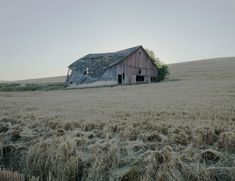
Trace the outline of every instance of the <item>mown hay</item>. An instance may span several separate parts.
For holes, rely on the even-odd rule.
[[[198,146],[208,145],[212,145],[217,141],[218,137],[215,133],[215,130],[210,128],[206,128],[207,127],[203,128],[199,128],[195,130],[194,131],[193,135],[194,143],[195,144]]]
[[[3,166],[9,166],[6,169],[16,170],[24,173],[27,178],[34,176],[39,179],[44,180],[49,178],[60,181],[65,180],[125,180],[129,181],[148,180],[217,180],[232,178],[231,174],[234,163],[233,153],[229,152],[223,153],[222,149],[228,151],[233,142],[233,132],[228,132],[214,133],[213,129],[208,130],[203,128],[194,130],[189,128],[181,127],[172,127],[167,129],[167,134],[164,135],[166,126],[158,125],[157,130],[143,130],[138,124],[134,127],[120,123],[115,124],[111,123],[104,124],[92,122],[82,123],[80,128],[70,128],[71,123],[66,131],[64,122],[61,122],[60,126],[53,130],[45,126],[43,130],[35,129],[33,133],[43,133],[41,138],[24,139],[24,134],[31,133],[25,130],[19,133],[20,138],[16,139],[9,139],[13,129],[20,130],[20,127],[14,127],[5,133],[1,133],[1,145],[2,149],[1,162]],[[27,141],[27,147],[21,147],[20,141]],[[217,168],[219,175],[211,168]],[[224,144],[229,145],[225,148]],[[12,143],[7,145],[6,142]],[[47,121],[44,125],[48,125]],[[222,168],[227,167],[227,169]]]
[[[179,160],[175,157],[171,147],[167,146],[160,151],[152,152],[147,159],[148,159],[148,163],[146,172],[143,176],[143,179],[146,180],[183,180],[183,177],[180,171],[179,166]]]
[[[220,135],[218,141],[218,147],[224,150],[231,151],[231,152],[235,152],[235,133],[233,132],[225,132],[221,134]]]
[[[235,177],[235,167],[231,168],[227,167],[221,167],[223,168],[219,167],[220,168],[216,167],[212,167],[207,170],[211,173],[210,174],[211,180],[222,181],[233,181]]]
[[[20,132],[21,134],[22,130],[23,129],[18,128],[14,128],[8,131],[10,132],[7,133],[9,137],[10,140],[12,141],[16,141],[21,138]]]
[[[19,174],[16,172],[4,171],[0,171],[0,181],[24,181],[24,179],[23,175]]]
[[[56,135],[58,136],[62,136],[66,134],[66,132],[63,128],[60,128],[56,129]]]
[[[209,149],[202,151],[200,156],[201,156],[200,160],[203,162],[205,162],[207,164],[213,164],[217,162],[223,158],[223,155],[219,152],[215,150]]]
[[[185,146],[189,143],[187,134],[186,133],[181,131],[182,132],[177,133],[179,134],[174,133],[172,136],[172,138],[176,144],[184,145]]]
[[[48,121],[46,124],[46,126],[53,130],[58,129],[56,128],[61,128],[62,127],[62,123],[58,121]]]
[[[141,173],[138,169],[139,168],[134,167],[131,167],[122,177],[120,180],[123,181],[139,181],[141,178],[140,172]]]
[[[155,131],[151,133],[140,134],[139,137],[139,139],[145,142],[162,142],[163,137],[160,133],[159,135],[159,132]]]
[[[129,127],[125,127],[124,130],[120,131],[121,138],[125,140],[134,141],[138,139],[138,135],[140,134],[140,130],[137,126],[137,128]]]
[[[93,160],[92,165],[88,171],[88,175],[87,178],[89,180],[109,180],[109,178],[111,175],[111,170],[117,167],[121,159],[120,151],[119,148],[117,144],[108,144],[110,143],[106,144],[100,148],[99,147],[97,153],[95,153],[94,162]]]
[[[7,144],[3,145],[0,145],[0,161],[1,167],[2,167],[8,170],[18,170],[20,168],[22,157],[21,157],[24,152],[24,148],[22,146],[15,144]]]
[[[76,180],[81,177],[82,171],[82,163],[78,153],[78,149],[76,141],[69,137],[53,137],[53,138],[45,140],[42,139],[30,149],[26,157],[26,172],[31,175],[38,176],[43,179],[48,177],[50,173],[53,178],[59,181],[68,180]]]
[[[10,126],[9,125],[9,124],[2,122],[0,122],[0,133],[4,133],[8,131]]]
[[[14,125],[18,123],[19,123],[18,118],[16,117],[9,117],[5,116],[0,118],[0,122],[6,123],[10,123],[10,124]]]

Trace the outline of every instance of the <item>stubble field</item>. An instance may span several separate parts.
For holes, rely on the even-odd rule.
[[[25,92],[0,92],[0,164],[2,169],[10,171],[16,171],[31,179],[52,180],[155,180],[233,180],[235,176],[235,58],[218,59],[176,64],[170,65],[170,73],[169,80],[160,83],[125,86],[69,90]]]

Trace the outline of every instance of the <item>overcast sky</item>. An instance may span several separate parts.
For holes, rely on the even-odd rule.
[[[188,61],[213,57],[235,56],[235,0],[0,0],[0,80],[14,80],[53,76],[64,75],[67,71],[67,66],[72,63],[77,59],[89,53],[116,51],[138,45],[141,45],[154,51],[160,59],[166,63]]]

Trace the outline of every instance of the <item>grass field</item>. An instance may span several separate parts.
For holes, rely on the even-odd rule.
[[[61,90],[65,89],[65,87],[64,83],[57,83],[35,84],[28,84],[10,83],[0,83],[0,92],[12,92],[33,91],[48,91],[57,90]]]
[[[0,79],[0,83],[16,84],[49,84],[60,83],[64,83],[66,77],[64,76],[59,76],[55,77],[42,78],[34,79],[21,80],[15,81],[1,81]]]
[[[152,180],[233,180],[235,176],[235,58],[222,58],[218,59],[175,64],[169,65],[171,74],[166,82],[141,85],[69,90],[22,92],[0,92],[0,159],[1,167],[6,170],[17,171],[27,177],[33,177],[43,180],[49,178],[56,180]]]

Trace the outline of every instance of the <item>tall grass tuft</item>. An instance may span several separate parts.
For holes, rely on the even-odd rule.
[[[71,180],[76,180],[80,178],[82,173],[82,162],[80,158],[76,141],[70,137],[54,137],[45,140],[41,139],[37,144],[33,145],[26,156],[26,167],[25,169],[27,174],[37,176],[41,178],[41,179],[45,179],[51,177],[58,181]]]

